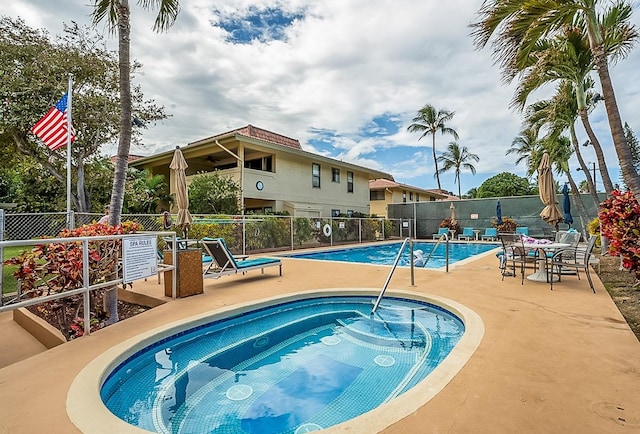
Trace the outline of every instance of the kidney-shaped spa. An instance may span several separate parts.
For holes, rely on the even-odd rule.
[[[90,363],[75,379],[68,394],[67,409],[72,422],[83,432],[228,433],[301,433],[337,427],[362,432],[376,432],[411,413],[424,404],[447,384],[475,351],[484,333],[483,322],[473,311],[451,300],[402,291],[389,291],[376,310],[371,312],[377,295],[373,289],[331,289],[293,294],[200,315],[144,333],[109,350]]]

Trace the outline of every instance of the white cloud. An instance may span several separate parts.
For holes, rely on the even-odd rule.
[[[182,10],[175,25],[164,34],[153,33],[154,12],[145,12],[132,3],[132,57],[143,63],[143,74],[136,78],[147,97],[165,106],[173,116],[144,133],[145,152],[164,150],[250,123],[300,140],[306,150],[390,172],[398,181],[426,188],[435,188],[429,136],[418,141],[418,135],[405,131],[416,111],[426,103],[457,112],[451,124],[460,134],[460,143],[480,156],[477,175],[462,173],[462,191],[478,185],[485,179],[505,170],[523,176],[525,167],[514,167],[515,158],[504,155],[521,128],[519,115],[508,108],[513,88],[502,84],[499,71],[493,64],[490,49],[475,52],[468,24],[475,20],[480,3],[466,0],[416,2],[412,0],[330,0],[321,2],[270,0],[224,0],[216,2],[193,0],[181,4]],[[281,9],[292,15],[305,15],[286,29],[286,40],[233,44],[226,41],[227,33],[216,25],[223,19],[237,17],[255,9]],[[48,28],[52,34],[61,33],[63,20],[90,23],[91,6],[80,7],[72,1],[12,0],[3,6],[3,14],[22,17],[30,26]],[[639,93],[640,56],[637,52],[611,69],[623,118],[638,130],[636,97]],[[610,161],[611,176],[617,181],[617,164],[603,108],[594,113],[593,124]],[[393,115],[400,129],[394,134],[384,137],[369,137],[378,127],[371,120],[382,115]],[[317,137],[316,129],[336,133],[332,151],[319,150],[307,141]],[[452,173],[442,176],[443,188],[456,191]],[[437,151],[444,150],[452,137],[437,135]],[[400,150],[392,156],[386,151],[395,145]],[[585,148],[586,159],[593,158],[590,148]],[[116,39],[112,35],[109,45],[116,48]],[[586,137],[579,127],[580,141]]]

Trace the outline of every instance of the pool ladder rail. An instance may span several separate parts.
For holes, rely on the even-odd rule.
[[[410,259],[411,281],[411,286],[415,286],[414,281],[414,272],[413,249],[413,240],[409,237],[404,239],[385,282],[380,292],[372,309],[371,314],[372,315],[376,312],[398,264],[405,246],[409,243],[410,247]],[[442,240],[445,240],[446,246],[446,272],[449,272],[449,238],[448,234],[442,234],[442,235],[435,244],[424,265],[427,263]]]

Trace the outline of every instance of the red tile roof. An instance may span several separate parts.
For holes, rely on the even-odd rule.
[[[250,125],[248,125],[239,129],[232,131],[242,135],[277,144],[295,149],[302,150],[300,143],[297,139],[291,138]]]

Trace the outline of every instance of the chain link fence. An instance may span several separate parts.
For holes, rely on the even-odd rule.
[[[360,243],[411,236],[411,226],[407,220],[375,218],[309,218],[267,215],[263,216],[248,215],[242,216],[194,215],[192,225],[186,234],[172,224],[165,228],[165,216],[161,214],[122,214],[121,221],[134,221],[140,224],[143,231],[160,231],[168,229],[174,231],[180,236],[191,239],[200,239],[205,237],[224,238],[231,251],[237,254],[253,253],[330,246],[349,243]],[[97,222],[103,214],[70,212],[70,216],[63,212],[51,213],[11,213],[0,209],[0,240],[26,240],[56,236],[66,227],[73,228]],[[176,215],[172,215],[168,220],[175,222]]]

